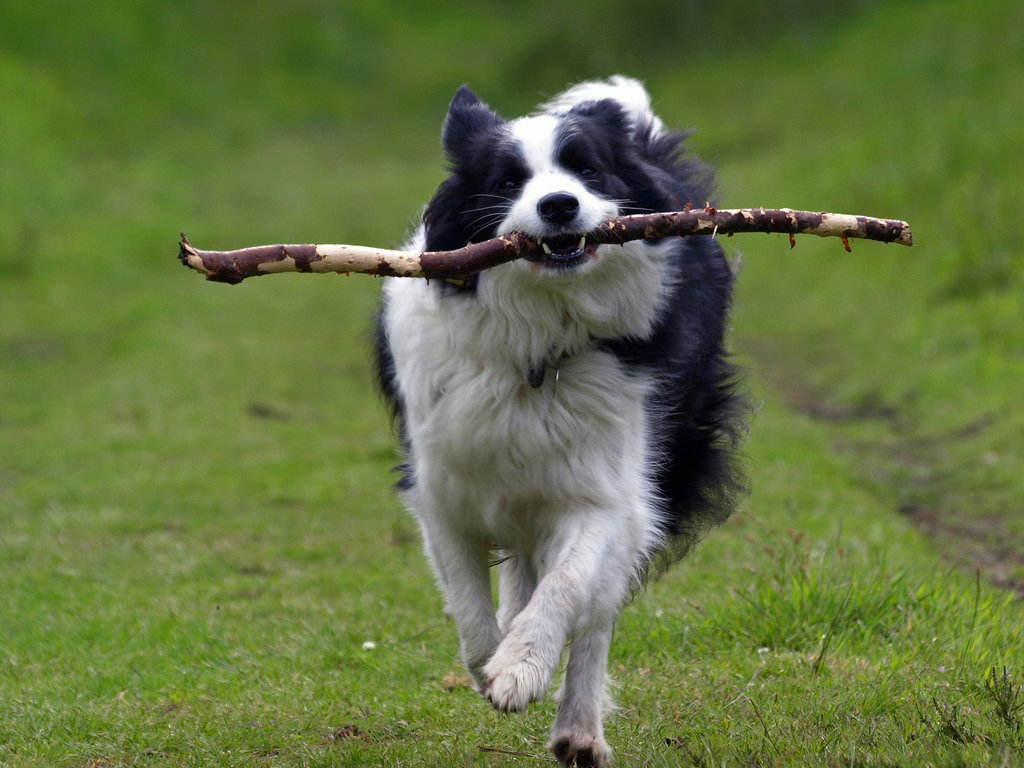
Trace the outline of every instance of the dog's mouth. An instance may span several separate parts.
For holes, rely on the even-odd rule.
[[[540,250],[524,257],[525,260],[540,267],[557,271],[569,271],[579,267],[596,257],[598,243],[588,243],[585,235],[571,234],[537,238]]]

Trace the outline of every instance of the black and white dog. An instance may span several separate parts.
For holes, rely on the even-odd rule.
[[[383,391],[394,409],[406,457],[399,489],[419,521],[429,557],[460,635],[462,659],[478,690],[501,711],[521,710],[545,694],[569,643],[563,691],[549,746],[566,765],[604,765],[611,755],[602,733],[605,673],[614,620],[639,585],[683,552],[703,528],[726,518],[742,485],[734,455],[742,418],[722,343],[733,278],[719,246],[710,236],[593,246],[585,237],[598,223],[621,214],[681,209],[689,202],[703,207],[710,195],[710,175],[699,162],[680,156],[682,135],[665,131],[641,83],[624,77],[574,86],[527,117],[505,121],[463,86],[451,102],[441,140],[452,170],[426,208],[410,250],[449,250],[519,229],[545,244],[543,256],[490,269],[464,284],[396,278],[386,281],[378,331],[378,373]],[[488,572],[497,561],[499,604],[496,611]]]

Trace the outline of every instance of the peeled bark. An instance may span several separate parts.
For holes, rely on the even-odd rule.
[[[415,252],[336,244],[265,245],[229,251],[198,250],[182,234],[179,253],[181,263],[205,274],[209,280],[236,284],[248,277],[281,272],[334,272],[452,280],[464,280],[475,273],[521,257],[537,257],[543,248],[538,241],[520,232],[509,234],[449,251]],[[839,237],[849,251],[849,237],[912,245],[912,235],[908,224],[902,221],[824,212],[795,211],[788,209],[706,209],[623,216],[604,222],[585,236],[587,244],[619,244],[638,239],[660,239],[664,237],[755,232],[790,234],[791,246],[797,234]]]

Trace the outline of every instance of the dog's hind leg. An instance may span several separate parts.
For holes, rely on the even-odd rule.
[[[611,752],[603,736],[603,720],[605,700],[604,689],[608,655],[612,634],[612,624],[608,623],[585,632],[571,642],[561,700],[548,747],[565,766],[604,766],[609,762]]]
[[[497,614],[498,627],[502,635],[508,632],[511,622],[527,605],[536,587],[537,579],[536,574],[527,556],[523,553],[503,552],[498,568],[499,574],[499,602]]]

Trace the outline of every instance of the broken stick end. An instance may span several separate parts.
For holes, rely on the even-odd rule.
[[[178,257],[181,263],[185,266],[204,273],[208,273],[196,249],[192,246],[184,232],[180,232],[180,236]]]
[[[183,231],[180,235],[178,258],[183,265],[205,275],[208,281],[221,282],[235,285],[244,279],[244,275],[240,274],[237,269],[225,269],[222,264],[220,268],[208,266],[199,251],[191,244]]]

